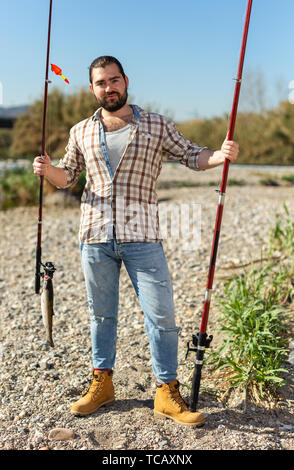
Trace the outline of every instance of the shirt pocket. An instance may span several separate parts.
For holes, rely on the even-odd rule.
[[[162,147],[160,138],[156,135],[150,133],[146,131],[142,131],[144,132],[141,132],[142,148],[144,155],[147,161],[152,166],[155,162],[157,167],[161,159]]]

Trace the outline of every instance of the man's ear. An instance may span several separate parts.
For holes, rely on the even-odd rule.
[[[126,75],[125,77],[125,81],[127,89],[129,85],[129,79]]]
[[[91,83],[89,86],[89,88],[92,94],[94,94],[93,87]]]

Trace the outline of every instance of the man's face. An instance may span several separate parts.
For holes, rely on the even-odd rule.
[[[118,68],[117,64],[113,63],[108,65],[103,68],[99,67],[92,70],[92,82],[90,85],[90,90],[95,96],[100,107],[102,107],[108,111],[112,112],[117,111],[123,107],[127,101],[128,96],[127,92],[128,82],[128,77],[124,79]]]

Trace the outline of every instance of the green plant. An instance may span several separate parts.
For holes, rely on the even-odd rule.
[[[264,179],[260,179],[259,182],[261,185],[268,186],[279,186],[279,182],[271,178],[266,178]]]
[[[240,180],[232,178],[231,177],[228,181],[229,186],[242,186],[246,185],[246,181],[242,179]]]
[[[209,361],[217,371],[222,370],[227,389],[241,389],[256,399],[262,398],[269,393],[275,393],[278,388],[286,382],[280,374],[287,371],[282,366],[288,354],[286,321],[287,317],[286,305],[294,299],[294,264],[293,260],[294,248],[294,222],[291,218],[288,206],[284,202],[285,218],[280,214],[276,214],[276,222],[274,227],[270,230],[268,255],[272,254],[276,250],[280,251],[281,257],[265,266],[262,257],[259,270],[253,268],[239,276],[234,276],[228,279],[218,303],[220,307],[219,328],[223,340],[217,349],[209,353]]]
[[[272,254],[276,250],[280,251],[282,257],[265,265],[261,256],[259,269],[254,268],[238,276],[234,276],[228,279],[221,296],[218,301],[220,307],[219,328],[222,335],[222,341],[217,349],[209,353],[209,361],[217,371],[223,370],[223,377],[228,389],[242,389],[247,395],[248,391],[257,400],[269,394],[275,393],[278,388],[285,383],[281,373],[288,371],[282,366],[288,354],[287,344],[287,312],[286,305],[292,302],[294,295],[294,264],[293,260],[294,246],[294,222],[291,218],[288,206],[284,202],[285,218],[280,214],[276,214],[276,222],[274,227],[270,230],[268,255]]]
[[[282,180],[292,184],[294,184],[294,174],[289,174],[287,175],[283,175],[281,178]]]
[[[0,159],[6,159],[10,157],[10,148],[12,141],[12,129],[10,129],[0,128]]]
[[[280,372],[288,372],[281,365],[287,356],[286,341],[282,336],[285,330],[284,319],[284,309],[276,303],[277,295],[268,295],[268,276],[271,272],[271,265],[267,265],[259,271],[252,269],[249,273],[244,273],[241,277],[235,276],[229,279],[224,289],[222,300],[219,300],[220,312],[220,330],[223,335],[223,341],[219,348],[210,355],[210,360],[217,369],[230,368],[229,386],[234,388],[240,387],[247,392],[257,387],[262,398],[268,388],[275,389],[284,384],[284,379],[280,377]]]
[[[0,209],[8,209],[20,205],[33,205],[37,203],[38,197],[39,179],[34,174],[31,169],[15,168],[14,170],[4,171],[0,179]]]
[[[281,214],[277,213],[275,226],[271,229],[270,233],[270,237],[269,241],[270,249],[269,248],[270,253],[277,249],[285,252],[289,255],[294,255],[294,241],[293,237],[294,231],[294,220],[291,220],[289,209],[284,201],[284,208],[286,216],[285,220],[283,219]]]

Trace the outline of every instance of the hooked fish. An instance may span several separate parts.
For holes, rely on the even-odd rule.
[[[41,293],[41,309],[43,322],[45,327],[47,344],[54,348],[54,343],[52,337],[53,317],[54,313],[53,308],[53,282],[51,277],[46,274],[44,276],[42,295]]]

